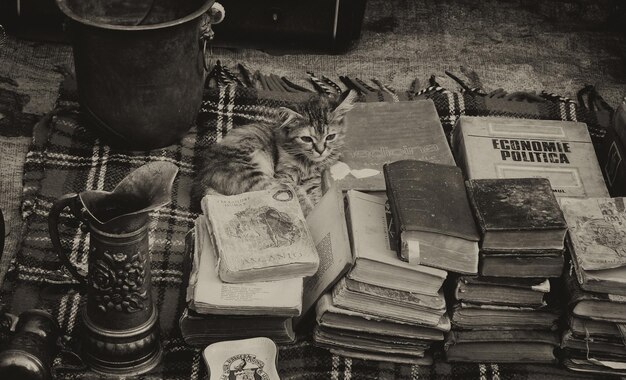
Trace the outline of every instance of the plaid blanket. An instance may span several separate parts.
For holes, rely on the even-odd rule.
[[[177,321],[184,307],[184,278],[183,265],[184,237],[199,212],[191,207],[190,191],[198,163],[199,152],[219,140],[231,129],[248,122],[275,117],[277,107],[293,104],[308,98],[311,92],[322,92],[334,96],[349,87],[360,92],[361,101],[393,101],[431,98],[434,102],[448,137],[459,115],[493,115],[529,118],[587,121],[594,136],[600,136],[602,131],[593,129],[597,124],[591,115],[582,110],[572,101],[549,94],[507,93],[503,91],[485,92],[479,88],[470,88],[459,80],[463,90],[455,92],[442,88],[432,79],[426,89],[397,92],[376,81],[372,85],[355,78],[340,78],[342,86],[327,78],[309,74],[314,90],[298,86],[283,78],[244,71],[236,75],[218,64],[209,77],[197,125],[176,145],[150,151],[120,151],[104,144],[83,125],[72,86],[64,87],[54,113],[42,119],[34,129],[32,145],[25,163],[22,213],[27,226],[14,265],[0,292],[0,300],[15,314],[29,308],[44,308],[53,313],[62,329],[64,341],[71,347],[78,342],[77,314],[85,299],[85,294],[57,259],[48,235],[47,217],[54,200],[63,194],[93,190],[110,190],[128,173],[147,162],[164,161],[175,163],[180,170],[173,186],[172,203],[151,213],[149,232],[154,299],[158,307],[164,351],[163,362],[153,371],[140,379],[202,379],[207,377],[200,350],[183,344]],[[556,366],[537,365],[449,364],[436,357],[435,366],[425,367],[356,360],[337,356],[312,345],[309,337],[302,337],[296,344],[280,347],[279,371],[283,379],[501,379],[572,378],[578,376]],[[71,251],[71,259],[79,263],[87,263],[88,236],[68,213],[61,213],[62,240]],[[68,355],[60,354],[53,362],[55,378],[66,379],[102,378],[81,366]]]

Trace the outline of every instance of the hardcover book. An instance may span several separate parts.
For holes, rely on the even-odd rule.
[[[569,297],[569,304],[573,315],[581,318],[618,323],[626,323],[626,296],[591,292],[583,290],[578,282],[571,276],[565,275],[565,281]]]
[[[451,317],[452,326],[458,329],[479,330],[551,330],[556,328],[556,322],[560,316],[560,311],[555,309],[545,308],[539,309],[527,307],[484,305],[464,303],[456,303],[451,309]]]
[[[306,277],[316,274],[319,264],[319,258],[309,230],[294,190],[290,187],[257,191],[229,196],[208,194],[201,201],[203,213],[207,219],[218,256],[218,272],[222,281],[234,283],[261,281],[273,281],[297,277]]]
[[[403,337],[423,340],[428,341],[441,341],[443,338],[443,332],[451,330],[449,324],[432,327],[430,328],[392,320],[369,314],[340,308],[334,305],[333,306],[331,294],[325,294],[318,302],[316,306],[316,311],[317,321],[320,326],[344,330]]]
[[[505,331],[491,331],[480,330],[476,331],[453,331],[449,334],[444,346],[447,360],[451,362],[470,362],[525,363],[551,363],[556,362],[554,350],[559,344],[559,338],[554,332],[546,331],[513,330]]]
[[[341,308],[374,315],[392,320],[411,323],[433,327],[445,323],[445,300],[442,293],[438,296],[429,296],[394,290],[361,283],[345,278],[336,284],[332,292],[333,304]]]
[[[179,327],[183,338],[186,344],[196,347],[205,347],[209,344],[225,340],[251,338],[261,336],[270,338],[277,343],[286,344],[295,342],[296,338],[292,323],[293,317],[259,316],[225,315],[218,315],[200,314],[186,307],[179,319]]]
[[[556,197],[608,197],[608,193],[587,127],[584,123],[561,121],[537,120],[491,117],[475,117],[461,116],[457,122],[452,141],[452,149],[458,164],[462,167],[467,179],[544,177],[549,179]]]
[[[543,279],[527,279],[511,278],[503,279],[479,277],[467,276],[461,276],[456,279],[456,285],[454,291],[455,299],[459,301],[471,303],[498,305],[504,305],[534,307],[541,307],[546,305],[544,297],[550,290],[550,281]]]
[[[570,330],[566,330],[563,335],[561,345],[562,348],[569,350],[575,350],[589,354],[589,356],[599,358],[615,358],[624,361],[626,364],[626,347],[623,342],[613,342],[598,338],[591,339],[575,337]]]
[[[626,215],[624,198],[592,198],[583,200],[573,199],[563,200],[561,205],[569,230],[568,238],[566,242],[573,262],[577,279],[583,289],[596,292],[626,295]]]
[[[563,250],[565,234],[567,230],[567,225],[555,196],[552,191],[549,180],[545,178],[506,178],[504,179],[471,179],[466,182],[468,196],[482,237],[481,244],[481,250]]]
[[[329,350],[332,354],[344,357],[365,360],[388,362],[424,366],[431,366],[433,363],[433,357],[426,352],[423,357],[415,357],[398,355],[384,354],[380,354],[354,349],[338,348],[334,347]]]
[[[388,288],[434,296],[438,294],[447,275],[446,271],[422,265],[414,265],[398,259],[395,249],[396,244],[395,231],[391,226],[392,222],[391,214],[386,205],[386,197],[367,194],[350,189],[346,196],[348,207],[347,213],[351,242],[355,263],[347,278],[361,282]]]
[[[331,168],[332,176],[342,190],[385,191],[385,184],[382,171],[382,164],[404,159],[413,159],[451,165],[456,165],[432,100],[417,101],[366,103],[357,103],[344,119],[347,129],[343,154],[341,161]]]
[[[601,360],[592,357],[588,357],[584,354],[581,354],[579,358],[565,357],[562,360],[563,365],[569,370],[579,372],[592,374],[600,374],[618,376],[626,376],[626,365],[623,361]]]
[[[302,312],[303,316],[309,312],[321,295],[330,290],[334,284],[341,279],[352,266],[353,260],[348,234],[342,193],[333,185],[328,189],[315,207],[309,214],[306,219],[319,257],[320,265],[314,276],[309,277],[304,280],[303,308]]]
[[[520,252],[516,251],[510,253],[500,254],[481,252],[479,256],[479,275],[483,276],[500,277],[535,278],[553,278],[561,276],[564,268],[564,250],[559,250],[547,255],[545,251],[533,253],[528,251]]]
[[[599,321],[577,317],[570,314],[568,318],[568,324],[570,329],[575,336],[582,337],[590,336],[591,338],[598,337],[609,339],[618,339],[623,341],[624,339],[617,324],[613,322]]]
[[[412,160],[404,160],[387,164],[383,167],[387,188],[387,193],[396,230],[400,243],[399,253],[401,258],[409,262],[466,274],[476,274],[478,270],[478,242],[480,238],[470,207],[461,170],[457,167]]]
[[[303,282],[302,278],[294,278],[280,281],[233,284],[221,281],[216,270],[216,260],[214,246],[211,241],[207,223],[203,215],[196,219],[195,227],[192,234],[187,235],[187,247],[189,254],[193,253],[192,266],[186,298],[189,308],[201,314],[242,315],[267,315],[291,317],[300,315],[302,307],[302,296]],[[280,297],[275,296],[280,293]]]

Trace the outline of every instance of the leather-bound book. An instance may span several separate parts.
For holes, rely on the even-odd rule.
[[[569,305],[573,315],[581,318],[592,319],[598,321],[603,321],[619,323],[626,323],[626,297],[618,295],[591,292],[581,289],[580,285],[574,277],[568,275],[564,275],[568,293],[569,293]]]
[[[541,307],[546,305],[544,297],[551,289],[549,280],[543,279],[529,279],[511,278],[503,279],[472,276],[459,276],[456,280],[456,284],[454,290],[455,299],[462,302],[476,303],[480,304],[528,307]]]
[[[567,226],[557,200],[552,191],[549,180],[545,178],[509,178],[507,179],[471,179],[466,182],[468,196],[482,237],[481,246],[482,251],[492,250],[496,251],[509,250],[523,251],[528,250],[562,250],[564,246],[564,238],[567,231]]]
[[[481,252],[479,259],[479,275],[483,276],[500,277],[533,278],[553,278],[561,276],[564,268],[564,250],[558,250],[550,252],[542,251],[536,253],[525,251],[521,254],[517,251],[495,253],[493,252]]]
[[[470,207],[465,188],[462,172],[458,167],[413,160],[403,160],[387,164],[383,167],[386,184],[386,189],[399,241],[399,254],[401,258],[412,263],[421,264],[459,273],[476,274],[478,270],[478,242],[480,238]]]

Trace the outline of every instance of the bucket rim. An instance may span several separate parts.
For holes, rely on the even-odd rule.
[[[205,0],[203,5],[193,12],[184,17],[162,23],[145,25],[119,25],[96,22],[83,18],[70,9],[67,4],[67,0],[55,0],[56,4],[64,14],[71,19],[81,24],[103,29],[121,31],[129,31],[154,30],[183,24],[200,16],[209,10],[215,1],[216,0]]]

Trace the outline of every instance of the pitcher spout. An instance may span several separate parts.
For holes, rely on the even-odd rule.
[[[101,191],[86,191],[78,194],[84,210],[83,215],[92,227],[95,227],[106,233],[129,233],[137,230],[145,225],[149,213],[170,203],[173,183],[178,171],[177,165],[167,162],[151,162],[138,168],[126,176],[111,192]]]

